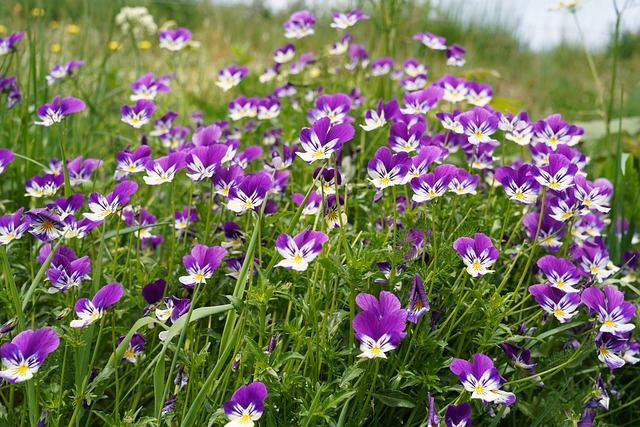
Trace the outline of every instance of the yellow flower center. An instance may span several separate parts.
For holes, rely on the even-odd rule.
[[[477,270],[481,269],[481,266],[480,262],[476,260],[475,262],[474,260],[473,267],[476,271]]]
[[[17,370],[17,373],[21,375],[25,375],[28,371],[28,365],[24,364],[22,364],[18,366],[16,370]]]
[[[293,259],[293,260],[295,263],[299,263],[302,262],[303,258],[301,255],[295,255]]]
[[[555,315],[559,317],[563,317],[564,316],[564,312],[560,309],[555,309],[554,312]]]
[[[483,390],[482,386],[479,385],[475,387],[475,392],[481,394],[485,391]]]
[[[614,326],[614,322],[611,320],[609,319],[605,321],[604,324],[609,327],[613,327]]]

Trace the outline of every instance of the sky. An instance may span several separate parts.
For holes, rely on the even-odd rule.
[[[449,4],[464,5],[463,19],[495,19],[495,22],[503,23],[508,20],[509,27],[517,28],[518,36],[537,52],[552,47],[565,40],[576,44],[580,43],[580,36],[572,16],[568,11],[548,11],[549,7],[557,4],[560,0],[431,0],[445,7]],[[587,44],[594,50],[603,49],[609,41],[615,24],[616,15],[612,0],[584,0],[582,6],[576,13]],[[635,31],[640,31],[640,0],[626,0],[629,4],[626,9],[622,21],[622,27]],[[337,10],[347,10],[355,2],[347,0],[306,0],[310,8],[327,7]],[[265,4],[276,10],[285,9],[293,0],[264,0]],[[252,0],[222,0],[229,3],[248,3]],[[615,0],[621,7],[625,0]]]

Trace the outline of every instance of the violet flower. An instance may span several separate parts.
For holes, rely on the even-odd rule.
[[[183,256],[183,263],[187,271],[188,275],[179,277],[179,281],[187,287],[193,287],[197,284],[203,284],[209,279],[227,254],[227,250],[219,246],[208,247],[201,244],[197,244],[192,249],[190,255]]]
[[[446,48],[447,60],[446,65],[451,66],[460,67],[464,65],[466,61],[464,57],[466,50],[458,44],[454,43]]]
[[[332,154],[342,148],[342,144],[352,139],[355,133],[354,127],[349,124],[339,124],[330,128],[331,121],[329,117],[323,117],[316,121],[311,128],[303,128],[300,133],[301,148],[305,151],[300,151],[295,153],[307,163],[312,163],[317,160],[329,159]]]
[[[391,149],[395,152],[404,152],[409,153],[418,150],[421,140],[426,128],[426,124],[422,121],[418,121],[414,123],[396,122],[391,128],[388,144]]]
[[[428,80],[426,74],[420,74],[416,76],[407,77],[400,80],[400,84],[406,92],[412,92],[419,91],[425,88],[427,84]]]
[[[335,194],[329,196],[326,200],[324,212],[324,219],[326,224],[329,229],[335,228],[339,228],[347,224],[348,220],[347,214],[344,205],[344,197],[339,194],[337,198]]]
[[[260,206],[265,200],[267,192],[269,192],[273,186],[272,180],[263,173],[256,173],[244,177],[239,181],[238,185],[230,189],[229,194],[229,199],[227,204],[227,208],[232,211],[241,214],[248,210],[254,210]]]
[[[415,58],[409,58],[403,62],[403,67],[404,71],[408,76],[412,77],[416,77],[422,75],[426,80],[426,75],[428,71],[428,67],[426,65],[419,63]]]
[[[336,187],[340,187],[342,184],[342,177],[341,173],[333,168],[318,168],[314,171],[313,176],[315,184],[318,188],[318,191],[326,196],[335,194],[336,190]]]
[[[122,286],[118,283],[111,283],[101,288],[91,300],[84,298],[79,299],[75,305],[75,311],[79,318],[78,320],[74,320],[69,324],[73,328],[84,328],[89,325],[102,318],[106,308],[118,302],[122,297],[124,292]]]
[[[317,212],[322,202],[322,195],[315,191],[311,191],[311,192],[301,213],[301,215],[315,215]],[[292,199],[295,204],[299,206],[303,201],[304,203],[305,195],[299,193],[295,193],[292,195]]]
[[[188,298],[181,299],[174,296],[164,297],[164,303],[165,309],[156,308],[155,313],[156,317],[161,321],[165,322],[166,320],[170,319],[171,323],[175,323],[177,319],[188,312],[190,308],[191,304],[191,300]]]
[[[231,421],[224,426],[229,427],[238,427],[242,426],[253,427],[256,421],[260,419],[264,411],[264,401],[267,396],[267,389],[264,383],[260,382],[253,382],[248,385],[241,386],[232,396],[231,400],[224,403],[223,407],[226,417]]]
[[[599,331],[604,332],[611,333],[615,335],[622,335],[635,329],[635,325],[629,322],[634,318],[636,307],[631,303],[624,301],[624,293],[610,286],[604,286],[604,292],[595,286],[586,289],[582,292],[581,301],[597,314],[598,320],[601,324]]]
[[[286,63],[290,61],[294,58],[296,50],[294,44],[289,43],[284,46],[277,48],[274,52],[273,57],[274,61],[278,64],[282,64]]]
[[[135,333],[132,337],[123,356],[122,361],[126,361],[132,363],[136,363],[139,356],[144,352],[145,348],[145,344],[147,340],[141,333]],[[125,337],[125,335],[121,335],[117,341],[117,345],[121,344]]]
[[[234,99],[233,101],[229,103],[229,116],[232,120],[236,121],[245,118],[252,118],[257,116],[258,105],[259,103],[259,98],[255,97],[249,98],[244,97],[246,96],[241,96]]]
[[[368,20],[369,16],[364,14],[361,10],[356,8],[347,13],[337,12],[333,12],[333,21],[330,25],[331,28],[343,29],[343,30],[353,26],[360,20]]]
[[[62,230],[64,226],[58,215],[54,214],[43,208],[37,208],[26,212],[26,218],[31,228],[29,232],[37,238],[45,242],[50,241],[59,237],[62,235]]]
[[[45,127],[49,127],[55,123],[61,122],[64,118],[70,114],[82,111],[87,107],[81,99],[70,97],[60,99],[60,96],[55,96],[50,104],[44,104],[37,109],[37,113],[41,121],[36,121],[35,124]]]
[[[219,71],[217,81],[214,83],[225,92],[238,85],[241,81],[248,73],[249,69],[245,67],[238,67],[234,64],[231,65]]]
[[[147,284],[143,287],[141,293],[148,305],[143,311],[143,315],[147,315],[150,310],[155,308],[156,303],[163,299],[166,287],[166,281],[162,279],[158,279]]]
[[[467,86],[468,87],[467,100],[470,104],[480,107],[484,107],[491,101],[493,94],[491,87],[487,84],[482,84],[475,82],[469,82]]]
[[[26,195],[37,198],[54,196],[56,193],[64,183],[64,174],[55,175],[51,174],[46,174],[42,176],[35,176],[29,179],[25,183]]]
[[[160,42],[159,47],[173,51],[178,51],[183,49],[192,38],[192,32],[185,28],[177,28],[172,30],[163,30],[159,32],[159,38]]]
[[[64,256],[60,255],[56,266],[48,269],[47,274],[51,286],[46,290],[50,295],[61,291],[65,291],[73,287],[79,288],[82,281],[91,280],[89,276],[91,269],[91,265],[88,255],[77,259],[70,259]]]
[[[443,164],[436,167],[433,173],[426,174],[419,177],[411,179],[411,187],[414,192],[412,200],[417,203],[421,203],[429,201],[435,198],[440,197],[445,193],[449,184],[456,175],[458,169],[454,165],[448,164]]]
[[[436,146],[427,146],[420,149],[419,154],[411,158],[411,163],[407,177],[408,178],[417,178],[427,174],[429,166],[434,162],[442,159],[447,155],[447,151]]]
[[[134,128],[138,129],[143,125],[149,122],[153,113],[156,111],[157,107],[151,100],[145,99],[138,99],[133,107],[126,105],[122,106],[120,111],[122,116],[121,120]]]
[[[515,344],[510,342],[507,342],[500,345],[506,355],[514,366],[527,371],[533,378],[536,374],[535,370],[536,364],[532,362],[530,351]],[[540,377],[536,377],[531,380],[536,383],[538,387],[544,387]]]
[[[361,342],[360,349],[362,353],[358,356],[373,359],[379,357],[387,359],[386,353],[396,348],[402,338],[406,335],[404,331],[406,327],[407,311],[401,308],[400,300],[393,294],[387,291],[380,291],[379,300],[372,295],[365,293],[361,293],[356,296],[356,302],[363,311],[357,314],[353,319],[352,324],[356,338]]]
[[[427,32],[422,33],[418,33],[413,36],[413,39],[421,42],[430,49],[435,50],[444,50],[447,48],[445,44],[446,42],[446,38]]]
[[[443,98],[444,91],[441,87],[434,85],[421,90],[405,94],[403,100],[405,107],[399,110],[404,114],[425,114],[429,111],[434,108],[437,103]]]
[[[230,168],[222,167],[218,168],[211,179],[216,193],[225,197],[228,197],[233,188],[237,187],[239,181],[243,178],[244,172],[242,168],[236,165],[228,167]]]
[[[128,203],[131,196],[138,190],[138,184],[133,181],[123,181],[114,187],[113,191],[105,196],[99,193],[95,192],[89,197],[88,206],[92,213],[84,213],[83,215],[90,220],[94,222],[99,222],[103,221],[109,216]]]
[[[283,171],[290,167],[292,163],[295,158],[295,154],[298,150],[297,144],[293,144],[290,148],[288,145],[283,145],[280,150],[274,147],[271,148],[271,163],[269,163],[267,159],[264,159],[264,169],[269,172]]]
[[[21,219],[25,208],[21,208],[11,215],[0,216],[0,245],[7,245],[12,242],[21,238],[28,229],[30,225],[27,218]]]
[[[493,141],[491,137],[497,130],[500,118],[498,114],[490,111],[482,107],[475,107],[475,108],[467,112],[461,114],[457,117],[457,121],[462,125],[464,134],[468,136],[468,140],[471,145],[476,145]]]
[[[537,262],[537,266],[543,271],[547,278],[549,284],[568,293],[575,292],[579,292],[579,290],[574,288],[582,278],[582,271],[574,265],[570,260],[562,258],[557,258],[551,255],[547,255],[540,258]]]
[[[458,405],[449,405],[445,412],[444,419],[446,427],[471,427],[472,423],[471,416],[471,407],[466,401]]]
[[[345,53],[349,49],[350,45],[353,40],[353,35],[349,33],[345,33],[342,37],[341,40],[333,44],[329,51],[329,55],[341,55]]]
[[[60,341],[58,335],[53,329],[46,328],[35,330],[28,329],[16,335],[10,343],[5,343],[0,347],[1,359],[4,369],[0,371],[0,378],[12,383],[18,383],[26,381],[32,378],[42,365],[47,356],[58,348]]]
[[[197,182],[205,178],[211,178],[221,163],[227,152],[228,148],[225,144],[213,144],[215,145],[197,147],[190,151],[186,156],[185,161],[185,165],[188,172],[187,175],[192,181]]]
[[[308,109],[307,119],[312,125],[322,118],[329,117],[331,125],[337,125],[345,123],[350,123],[354,121],[354,119],[348,115],[352,105],[351,97],[343,93],[338,93],[331,95],[323,95],[319,97],[314,101],[315,109]]]
[[[492,403],[501,404],[508,406],[515,402],[516,398],[514,394],[500,389],[504,380],[494,366],[493,361],[488,356],[478,353],[473,356],[473,363],[462,359],[454,359],[450,365],[450,369],[454,374],[458,376],[460,381],[466,390],[472,393],[471,398],[481,399],[486,404]]]
[[[144,171],[146,162],[151,157],[151,147],[144,145],[142,145],[133,152],[129,151],[129,146],[122,151],[119,151],[116,156],[116,160],[117,164],[114,179],[119,180],[124,179],[130,175]]]
[[[372,61],[370,65],[371,71],[371,76],[377,77],[389,74],[393,67],[394,63],[394,59],[389,57],[385,57]]]
[[[183,152],[175,152],[155,160],[149,159],[146,161],[145,166],[147,172],[147,176],[143,177],[146,184],[153,186],[159,185],[173,181],[176,172],[184,167],[185,162],[184,161],[186,154]]]
[[[534,178],[543,186],[555,191],[562,191],[573,185],[574,177],[578,171],[578,167],[563,155],[557,154],[550,154],[548,165],[541,167],[534,167],[531,172]]]
[[[371,181],[378,191],[391,186],[403,184],[408,173],[411,162],[406,152],[402,152],[392,155],[388,147],[381,147],[376,152],[373,159],[369,160],[367,170]]]
[[[530,123],[527,112],[521,112],[515,115],[507,110],[507,115],[501,115],[500,120],[499,127],[504,133],[505,139],[510,140],[521,146],[526,146],[530,144],[534,135],[533,124]]]
[[[482,276],[488,273],[491,273],[495,270],[488,270],[496,261],[499,255],[498,251],[493,245],[489,237],[482,233],[476,233],[473,239],[469,237],[463,237],[459,238],[453,243],[453,247],[462,258],[464,263],[467,267],[467,272],[473,277],[477,277]]]
[[[547,284],[537,284],[529,287],[528,291],[533,295],[536,301],[542,307],[544,311],[555,316],[561,323],[566,323],[574,316],[578,314],[577,310],[580,304],[580,294],[572,292],[566,292],[560,289]]]
[[[4,38],[0,38],[0,56],[6,55],[11,52],[17,52],[16,43],[24,37],[25,32],[17,32],[12,34],[8,37]]]
[[[164,134],[168,133],[173,126],[174,122],[178,116],[178,113],[174,111],[168,111],[166,114],[159,118],[154,121],[154,130],[150,131],[148,135],[155,136],[160,136]]]
[[[278,117],[281,110],[281,106],[280,102],[277,97],[273,96],[268,96],[259,101],[257,115],[258,120],[272,120]]]
[[[572,255],[576,259],[580,259],[580,266],[586,274],[593,278],[599,283],[601,283],[615,272],[614,269],[607,268],[610,260],[608,251],[604,247],[604,246],[599,238],[595,244],[586,242],[582,247],[577,248]]]
[[[466,194],[477,194],[476,189],[480,179],[480,175],[471,175],[466,169],[458,168],[457,172],[453,178],[448,185],[449,191],[459,196]]]
[[[494,179],[502,184],[505,191],[510,200],[518,202],[527,205],[535,204],[540,186],[531,173],[533,166],[525,164],[515,170],[511,167],[504,166],[497,169],[494,175]]]
[[[283,35],[287,38],[301,39],[310,35],[314,34],[313,26],[315,23],[315,16],[310,12],[306,10],[302,10],[293,13],[290,17],[284,24],[285,34]]]
[[[410,302],[406,312],[408,312],[407,321],[417,324],[421,317],[425,315],[430,309],[430,307],[420,275],[417,272],[414,276],[410,296]]]
[[[577,127],[561,120],[561,114],[554,114],[534,124],[534,130],[537,141],[546,144],[555,150],[559,144],[567,144],[574,145],[579,141],[574,139],[577,135],[578,139],[584,131]]]
[[[599,332],[595,339],[596,348],[598,352],[598,359],[607,365],[612,370],[622,367],[627,362],[620,355],[627,343],[628,339],[618,335],[607,332]]]
[[[75,187],[81,184],[89,182],[93,171],[102,165],[104,161],[97,159],[91,159],[91,158],[83,160],[82,155],[72,160],[68,161],[67,168],[71,187]]]
[[[324,233],[307,229],[293,237],[286,234],[280,234],[276,241],[276,248],[279,254],[285,258],[275,266],[283,267],[298,271],[303,271],[307,270],[309,263],[312,261],[321,253],[323,244],[328,241],[328,236]]]
[[[523,220],[523,224],[527,232],[528,237],[533,241],[536,237],[540,246],[545,248],[552,252],[556,252],[562,247],[562,239],[566,231],[564,223],[558,221],[553,218],[545,211],[542,216],[542,221],[540,221],[540,212],[530,212],[526,214]],[[540,224],[539,230],[538,228],[538,224]]]
[[[611,182],[605,178],[596,179],[594,182],[587,181],[585,177],[580,174],[576,174],[574,178],[574,193],[576,198],[589,210],[596,210],[601,213],[607,213],[611,210],[609,204],[613,191],[613,186]]]
[[[438,85],[444,89],[443,100],[453,103],[457,103],[465,100],[468,92],[468,81],[462,78],[457,78],[452,75],[445,75],[434,83],[434,85]]]
[[[154,79],[154,73],[147,73],[131,84],[133,92],[130,96],[130,100],[136,102],[140,100],[148,100],[153,101],[156,97],[158,92],[170,92],[171,88],[160,79]],[[125,114],[123,111],[123,117]],[[134,128],[134,125],[130,123]]]
[[[86,63],[83,61],[73,60],[61,65],[59,64],[54,65],[52,69],[49,74],[47,74],[45,78],[48,85],[52,85],[68,77],[73,77],[73,70],[78,67],[83,65]]]

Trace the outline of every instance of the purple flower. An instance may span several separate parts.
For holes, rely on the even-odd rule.
[[[163,80],[159,79],[155,80],[153,73],[147,73],[130,85],[134,93],[130,96],[130,100],[136,102],[139,100],[148,100],[153,101],[156,97],[158,92],[169,92],[171,91],[170,87],[165,84]],[[134,127],[140,127],[134,125],[130,123]],[[123,117],[125,114],[123,111]]]
[[[71,187],[75,187],[78,185],[89,182],[93,171],[102,165],[104,161],[97,159],[90,159],[83,160],[82,155],[72,160],[68,161],[67,165]]]
[[[535,298],[535,299],[547,313],[552,314],[562,323],[566,323],[574,316],[578,314],[577,309],[580,304],[580,295],[577,293],[569,293],[548,284],[539,284],[530,286],[528,290]]]
[[[537,262],[537,266],[543,271],[547,278],[549,284],[568,293],[575,292],[579,292],[579,290],[574,288],[580,281],[582,277],[582,272],[570,260],[562,258],[557,258],[551,255],[547,255],[540,258]]]
[[[447,48],[445,44],[447,39],[444,37],[438,36],[428,32],[424,33],[418,33],[413,36],[413,39],[421,42],[427,47],[433,50],[444,50]]]
[[[192,33],[188,29],[182,28],[178,28],[171,30],[164,30],[159,32],[160,48],[164,48],[173,51],[178,51],[184,48],[187,44],[192,38]]]
[[[117,153],[116,158],[117,164],[114,179],[121,180],[132,174],[141,172],[145,170],[145,165],[151,154],[151,147],[144,145],[142,145],[133,152],[129,151],[129,147],[126,147],[124,150]]]
[[[493,245],[489,237],[482,233],[476,233],[473,239],[469,237],[463,237],[459,238],[453,243],[453,247],[462,258],[464,263],[467,267],[467,272],[473,277],[480,277],[495,270],[488,270],[496,261],[499,255],[498,251]]]
[[[143,177],[146,184],[153,186],[160,185],[172,181],[177,171],[184,168],[186,153],[182,152],[175,152],[155,160],[148,159],[145,164],[147,176]]]
[[[450,164],[443,164],[436,167],[433,173],[426,174],[419,177],[411,179],[411,187],[414,192],[412,200],[417,203],[427,202],[435,198],[440,197],[445,193],[450,182],[456,175],[458,168]]]
[[[446,65],[451,66],[460,67],[464,65],[466,61],[464,58],[464,54],[466,53],[466,49],[455,43],[446,48],[447,60]]]
[[[286,38],[292,38],[301,39],[307,36],[314,34],[313,26],[315,23],[315,18],[313,14],[306,10],[302,10],[293,13],[288,20],[284,23],[285,35]]]
[[[405,152],[409,153],[418,149],[420,145],[422,137],[426,128],[426,124],[422,121],[419,120],[414,123],[396,122],[391,128],[390,135],[388,142],[389,147],[395,152]]]
[[[492,403],[510,405],[515,402],[516,398],[514,394],[499,389],[504,381],[494,366],[493,361],[488,356],[478,353],[473,356],[473,363],[462,359],[454,359],[450,365],[450,369],[454,374],[458,376],[460,381],[466,390],[472,393],[470,398],[482,399],[483,403],[487,404]]]
[[[430,307],[420,275],[416,273],[413,280],[410,296],[410,302],[406,312],[408,312],[407,321],[417,324],[421,317],[429,311]]]
[[[327,117],[329,118],[332,125],[336,125],[353,122],[354,120],[352,117],[348,116],[352,102],[350,97],[343,93],[337,93],[333,95],[323,95],[319,97],[314,101],[315,109],[308,109],[308,114],[307,116],[309,123],[313,124],[322,118]]]
[[[537,166],[533,168],[531,172],[534,178],[542,185],[554,191],[562,191],[573,185],[574,177],[578,171],[578,167],[563,155],[557,154],[551,154],[547,165],[540,167]]]
[[[242,168],[238,166],[231,166],[228,168],[224,167],[220,167],[211,178],[216,193],[225,197],[228,197],[233,188],[237,187],[239,181],[242,179],[244,172]]]
[[[469,82],[467,86],[468,87],[467,100],[470,104],[480,107],[484,107],[491,101],[493,94],[491,87],[487,84],[482,84],[475,82]]]
[[[10,343],[5,343],[0,347],[1,359],[4,369],[0,373],[0,377],[11,383],[17,383],[26,381],[32,378],[42,365],[47,356],[58,348],[60,341],[58,335],[54,330],[47,328],[43,328],[34,331],[30,329],[24,331],[16,335]]]
[[[165,309],[156,308],[155,314],[158,319],[164,322],[169,318],[173,324],[176,320],[189,311],[191,304],[191,300],[188,298],[181,299],[174,296],[170,296],[164,298]]]
[[[159,118],[154,121],[154,129],[148,135],[155,136],[160,136],[169,132],[172,127],[174,122],[178,116],[178,113],[174,111],[168,111],[165,115]]]
[[[471,414],[471,407],[466,401],[458,405],[449,405],[445,412],[444,419],[446,427],[469,427],[472,425]]]
[[[185,165],[188,172],[187,175],[192,181],[197,182],[205,178],[211,178],[221,163],[227,152],[228,148],[225,144],[213,144],[215,145],[197,147],[190,151],[186,156],[185,161]]]
[[[26,218],[21,219],[25,208],[21,208],[12,215],[0,216],[0,245],[7,245],[13,241],[20,239],[29,227],[29,223]]]
[[[429,166],[435,161],[443,159],[447,154],[446,150],[440,148],[435,146],[428,146],[423,148],[419,151],[418,155],[411,158],[412,163],[407,176],[414,179],[427,174]]]
[[[372,295],[365,293],[361,293],[356,296],[356,302],[363,311],[357,314],[353,319],[352,324],[356,338],[361,342],[360,349],[362,353],[358,356],[373,359],[378,357],[387,358],[385,353],[396,348],[402,338],[406,335],[404,331],[406,327],[407,311],[401,308],[400,300],[393,294],[387,291],[381,291],[379,301]]]
[[[295,153],[307,163],[312,163],[317,160],[329,159],[332,153],[341,149],[343,143],[352,139],[355,133],[354,127],[349,124],[339,124],[330,128],[331,121],[329,117],[323,117],[316,121],[311,128],[303,128],[300,134],[300,140],[303,151]]]
[[[507,115],[501,115],[499,127],[505,134],[505,138],[512,141],[521,146],[526,146],[530,144],[534,134],[533,126],[530,122],[527,112],[521,112],[516,115],[507,111]]]
[[[234,63],[226,68],[224,68],[219,71],[217,81],[215,82],[216,86],[220,87],[225,92],[238,85],[243,78],[249,73],[249,69],[245,67],[237,67]]]
[[[275,265],[298,271],[303,271],[307,270],[309,263],[315,259],[322,251],[322,245],[328,240],[328,236],[323,233],[307,229],[293,237],[286,234],[280,234],[276,241],[276,248],[279,254],[285,258]]]
[[[350,45],[353,40],[353,35],[349,33],[345,33],[341,39],[341,40],[333,44],[329,51],[329,55],[341,55],[348,51]]]
[[[273,96],[268,96],[259,101],[257,115],[258,120],[272,120],[279,116],[281,110],[281,106],[280,102],[277,97]]]
[[[599,332],[595,339],[595,343],[598,353],[598,359],[607,365],[611,369],[616,369],[621,367],[627,362],[620,355],[627,343],[628,339],[608,332]]]
[[[596,210],[602,213],[608,213],[610,210],[609,202],[613,191],[613,186],[611,182],[605,178],[596,179],[594,182],[587,181],[585,177],[580,174],[576,174],[574,178],[574,196],[589,210]]]
[[[113,191],[104,196],[99,193],[95,192],[89,197],[88,206],[92,212],[83,214],[85,217],[94,222],[98,222],[102,221],[128,203],[130,198],[138,189],[138,184],[133,181],[124,181],[115,186]]]
[[[273,57],[274,61],[278,64],[283,64],[288,62],[292,60],[295,55],[295,49],[296,51],[294,44],[289,43],[284,46],[277,48],[274,52]]]
[[[125,223],[131,226],[150,226],[156,223],[156,217],[150,213],[146,208],[135,208],[128,206],[122,210],[122,217],[125,221]],[[134,231],[134,235],[144,241],[145,240],[153,239],[155,236],[150,231],[150,227],[146,227],[138,230]]]
[[[160,301],[163,297],[165,292],[166,286],[166,281],[162,279],[159,279],[146,284],[143,288],[141,293],[148,305],[143,311],[143,315],[146,315],[151,309],[155,308],[155,304]]]
[[[229,104],[229,116],[232,120],[236,121],[245,118],[252,118],[257,116],[258,105],[259,103],[259,98],[255,97],[249,98],[244,97],[246,96],[241,96],[236,98],[231,102]]]
[[[241,178],[237,186],[230,189],[229,194],[229,199],[227,205],[228,209],[239,214],[243,213],[248,210],[255,210],[263,203],[267,193],[273,186],[272,180],[266,175],[262,173],[258,173],[245,176]]]
[[[122,360],[127,361],[131,363],[136,363],[139,355],[143,353],[145,349],[146,338],[140,333],[135,333],[132,337],[123,356]],[[124,334],[118,338],[117,342],[118,346],[124,340],[125,336]]]
[[[530,212],[526,214],[523,220],[523,224],[527,231],[528,237],[533,241],[537,235],[539,245],[553,252],[558,251],[562,245],[562,241],[561,240],[566,231],[563,223],[556,220],[549,215],[547,211],[545,211],[542,216],[542,221],[539,220],[540,216],[540,212]],[[540,223],[539,233],[538,231],[538,225]]]
[[[459,196],[466,194],[476,194],[476,188],[480,179],[480,175],[472,175],[464,169],[458,168],[457,172],[453,178],[448,185],[449,191]]]
[[[392,70],[394,63],[393,58],[385,57],[372,61],[370,65],[371,71],[371,75],[375,77],[386,75]]]
[[[604,292],[595,286],[583,290],[581,298],[582,302],[597,314],[598,320],[602,325],[600,327],[600,332],[605,332],[617,335],[622,335],[635,329],[635,325],[629,322],[633,319],[635,312],[635,306],[631,303],[624,301],[624,293],[615,289],[610,286],[604,286]]]
[[[403,100],[405,107],[399,110],[404,114],[425,114],[433,108],[443,97],[444,91],[441,87],[434,85],[421,90],[405,94]]]
[[[523,369],[529,372],[530,376],[535,376],[536,374],[535,370],[536,364],[532,363],[531,355],[529,350],[518,346],[515,343],[507,342],[500,345],[503,350],[514,366],[518,368]],[[532,381],[543,387],[540,377],[532,378]]]
[[[262,147],[256,145],[252,145],[247,147],[244,151],[237,153],[231,161],[231,164],[236,165],[244,169],[248,167],[248,163],[262,156],[263,152]]]
[[[48,127],[63,120],[67,115],[78,112],[83,111],[86,107],[85,103],[79,99],[71,97],[60,99],[60,96],[55,96],[50,104],[44,104],[37,109],[37,113],[41,121],[37,121],[34,123],[44,127]]]
[[[317,212],[322,202],[322,195],[316,191],[312,191],[309,196],[301,214],[304,215],[315,215]],[[305,199],[305,195],[299,193],[295,193],[291,196],[294,203],[299,206]]]
[[[448,102],[455,103],[465,100],[468,92],[468,81],[462,78],[457,78],[452,75],[445,75],[433,84],[440,86],[444,89],[443,99]]]
[[[368,20],[369,16],[365,15],[362,11],[356,8],[347,13],[337,12],[333,12],[333,22],[330,24],[331,28],[346,29],[353,26],[360,20]]]
[[[25,182],[26,195],[37,198],[42,197],[47,197],[55,195],[55,194],[64,183],[64,178],[63,174],[55,175],[51,174],[47,174],[42,176],[34,176]]]
[[[64,226],[58,215],[54,214],[43,208],[31,209],[26,214],[27,220],[31,228],[29,232],[40,240],[47,242],[62,236],[62,230]]]
[[[401,80],[400,79],[400,84],[406,92],[412,92],[419,91],[425,88],[428,80],[426,74],[420,74],[416,76],[407,77]]]
[[[368,162],[368,172],[370,180],[379,191],[390,186],[399,185],[403,184],[408,173],[411,162],[406,152],[402,152],[392,155],[388,147],[381,147],[376,152],[373,159]]]
[[[219,246],[208,247],[198,243],[192,250],[190,255],[183,256],[183,263],[187,271],[188,275],[179,277],[179,281],[187,287],[192,287],[198,284],[202,284],[212,277],[213,273],[221,263],[223,258],[227,255],[227,250]]]
[[[150,121],[152,114],[156,111],[157,107],[151,100],[145,99],[138,99],[133,107],[126,105],[122,106],[121,109],[122,121],[137,129]]]
[[[549,146],[555,151],[558,145],[559,144],[564,144],[575,145],[578,141],[584,130],[561,120],[561,114],[554,114],[546,118],[535,123],[534,128],[535,136],[538,142],[543,143]]]
[[[526,205],[531,205],[536,201],[540,185],[535,179],[531,172],[533,167],[525,163],[516,170],[511,167],[499,167],[494,174],[494,179],[501,183],[506,193],[510,200],[522,203]]]
[[[84,298],[79,299],[75,305],[75,310],[80,320],[74,320],[69,324],[73,328],[84,328],[89,325],[102,318],[104,314],[104,310],[108,307],[118,302],[122,297],[124,292],[122,286],[118,283],[111,283],[101,288],[91,300]]]
[[[92,280],[89,276],[91,269],[91,265],[88,255],[74,260],[76,254],[70,259],[61,254],[58,256],[56,265],[48,269],[47,274],[51,286],[46,290],[50,295],[61,291],[65,291],[73,287],[78,288],[83,280]]]
[[[13,52],[17,51],[15,44],[24,37],[25,33],[23,32],[17,32],[12,34],[8,37],[4,38],[0,38],[0,56]]]
[[[73,77],[73,70],[76,68],[85,64],[84,60],[82,61],[73,60],[62,65],[58,64],[54,65],[50,73],[45,77],[49,86],[68,77]]]
[[[500,119],[498,114],[490,111],[482,107],[475,107],[475,108],[467,112],[461,114],[457,117],[457,121],[462,125],[464,134],[468,136],[469,144],[476,145],[493,141],[491,137],[496,131],[498,128],[498,124]]]
[[[297,144],[293,144],[290,148],[288,145],[283,145],[280,150],[274,147],[271,148],[271,163],[269,163],[267,159],[263,159],[265,164],[264,169],[269,172],[284,171],[290,166],[295,158],[295,154],[298,150]]]
[[[251,384],[241,386],[232,396],[231,400],[223,404],[225,414],[230,422],[225,425],[231,427],[242,426],[253,427],[255,422],[261,418],[264,410],[264,401],[267,396],[267,389],[264,383],[260,382],[252,382]]]
[[[615,272],[607,267],[610,261],[608,251],[603,246],[597,243],[603,243],[599,238],[595,244],[586,242],[582,247],[576,249],[572,255],[576,259],[580,259],[580,266],[585,273],[596,279],[597,283],[601,283]]]

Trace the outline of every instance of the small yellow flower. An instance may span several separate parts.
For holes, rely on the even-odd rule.
[[[53,43],[51,47],[51,52],[54,53],[59,53],[61,50],[61,45],[58,43]]]
[[[5,26],[1,24],[0,25],[0,34],[2,34],[6,32],[7,30],[6,26]]]
[[[80,28],[78,25],[74,24],[70,24],[66,26],[66,31],[71,34],[77,34],[80,32]]]
[[[315,79],[316,78],[320,76],[321,72],[319,68],[317,67],[312,67],[309,73],[310,77]]]
[[[59,21],[54,20],[49,23],[50,28],[55,29],[59,28]]]
[[[32,16],[37,17],[46,15],[45,14],[45,10],[41,8],[33,8],[31,11]]]
[[[108,44],[108,48],[111,50],[119,50],[121,46],[121,44],[117,41],[110,41]]]
[[[138,42],[138,47],[141,49],[149,49],[152,47],[152,43],[150,41],[146,40],[143,40]]]

